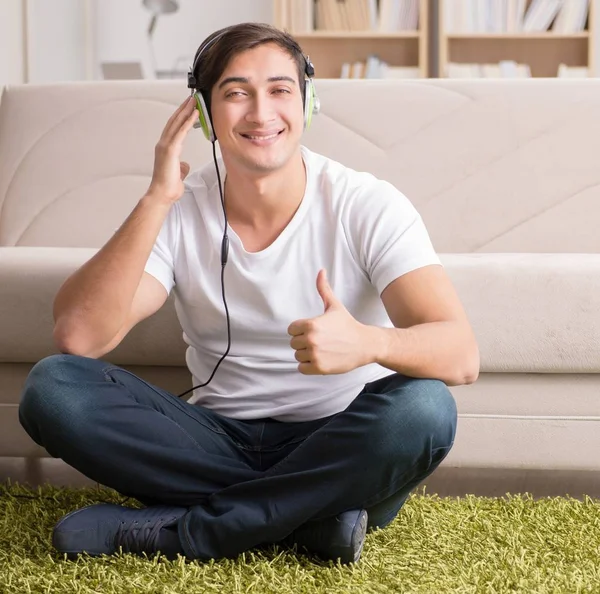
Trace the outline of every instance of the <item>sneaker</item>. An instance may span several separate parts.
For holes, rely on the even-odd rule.
[[[296,545],[327,560],[338,560],[345,564],[358,562],[362,552],[366,533],[368,516],[367,511],[363,509],[344,512],[332,518],[308,522],[300,527],[280,543],[289,546]]]
[[[165,528],[176,525],[178,519],[186,513],[187,509],[183,507],[154,506],[142,509],[137,509],[111,504],[95,504],[72,512],[62,518],[55,526],[52,537],[53,546],[60,552],[71,558],[83,553],[93,556],[110,555],[121,552],[152,555],[159,552],[170,558],[175,558],[181,551],[178,539],[172,530],[160,532]]]

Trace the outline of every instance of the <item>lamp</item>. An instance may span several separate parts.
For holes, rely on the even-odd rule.
[[[147,33],[149,37],[152,37],[159,15],[172,13],[178,11],[178,4],[176,0],[143,0],[143,5],[152,13],[152,17],[148,29]]]
[[[177,0],[142,0],[144,7],[150,11],[152,15],[147,31],[150,54],[152,61],[152,65],[155,75],[158,75],[156,60],[152,43],[152,38],[158,18],[160,15],[173,13],[177,11],[179,7]]]

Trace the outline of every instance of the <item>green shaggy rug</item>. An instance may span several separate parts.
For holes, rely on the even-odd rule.
[[[237,559],[214,562],[170,562],[158,557],[147,559],[129,555],[73,561],[62,560],[51,547],[50,536],[53,525],[62,515],[79,506],[107,499],[119,503],[123,498],[108,490],[43,488],[34,492],[19,486],[1,486],[0,593],[145,593],[176,594],[211,593],[309,594],[341,592],[361,594],[394,592],[411,593],[557,593],[600,592],[600,501],[589,499],[552,498],[536,500],[529,496],[441,498],[420,492],[411,497],[394,523],[386,529],[368,534],[361,562],[354,567],[322,562],[273,547],[267,551],[246,553]]]

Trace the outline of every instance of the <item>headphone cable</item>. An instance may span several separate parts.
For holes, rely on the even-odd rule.
[[[221,286],[222,298],[226,315],[227,327],[227,348],[215,366],[209,378],[206,382],[193,387],[177,396],[180,398],[198,388],[204,387],[211,382],[217,370],[222,362],[229,353],[231,345],[231,333],[229,309],[226,301],[224,276],[225,266],[228,260],[229,242],[227,231],[228,223],[221,179],[216,153],[216,148],[215,141],[212,141],[213,155],[217,176],[219,190],[224,218],[224,231],[221,246]]]

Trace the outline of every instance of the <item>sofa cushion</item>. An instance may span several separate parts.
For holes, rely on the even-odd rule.
[[[593,254],[444,254],[442,258],[471,320],[479,342],[481,354],[481,369],[486,372],[597,373],[600,369],[600,255]]]
[[[482,372],[596,372],[600,370],[600,317],[597,313],[600,290],[600,255],[588,254],[441,254],[442,261],[455,286],[466,309],[480,344]],[[0,362],[33,362],[56,351],[52,339],[52,301],[65,278],[95,253],[94,248],[0,248],[0,324],[3,330],[0,336]],[[117,364],[160,365],[185,365],[185,346],[171,296],[161,310],[135,327],[125,339],[107,358]]]

